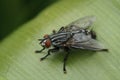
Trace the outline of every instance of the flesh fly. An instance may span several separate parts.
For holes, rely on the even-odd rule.
[[[102,44],[96,40],[96,34],[91,28],[90,30],[91,26],[95,20],[95,17],[93,16],[87,16],[82,18],[81,18],[71,23],[64,27],[62,27],[57,31],[53,30],[53,33],[49,35],[48,34],[44,35],[43,39],[39,39],[40,43],[40,45],[44,48],[40,50],[35,51],[37,52],[35,53],[40,53],[47,48],[49,48],[47,55],[43,56],[45,57],[40,58],[40,60],[43,60],[47,58],[51,53],[59,51],[59,49],[63,49],[66,53],[67,52],[64,58],[63,70],[65,74],[66,72],[66,62],[70,53],[70,50],[75,48],[76,49],[80,49],[96,51],[108,51],[108,49],[104,48]],[[53,47],[51,50],[51,46]]]

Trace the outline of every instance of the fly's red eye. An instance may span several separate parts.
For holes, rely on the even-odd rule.
[[[50,39],[47,39],[45,43],[45,45],[48,49],[51,45],[51,43]]]
[[[48,38],[49,36],[50,35],[46,34],[45,33],[44,38]]]

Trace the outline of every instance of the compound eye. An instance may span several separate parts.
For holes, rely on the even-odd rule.
[[[44,38],[48,38],[49,36],[50,35],[46,34],[45,33]]]
[[[48,49],[51,45],[51,43],[50,39],[47,39],[45,43],[45,45]]]

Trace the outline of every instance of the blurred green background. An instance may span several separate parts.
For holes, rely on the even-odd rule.
[[[0,41],[1,39],[0,46],[0,80],[120,80],[120,46],[119,41],[120,43],[120,35],[119,37],[120,29],[120,0],[65,0],[7,0],[0,0]],[[68,73],[65,75],[62,70],[64,53],[66,52],[61,52],[61,54],[54,54],[48,57],[45,61],[41,62],[38,60],[42,57],[47,54],[47,48],[43,53],[39,54],[35,54],[35,50],[39,50],[42,48],[39,44],[38,38],[42,38],[44,34],[51,34],[53,29],[57,30],[62,26],[66,25],[73,21],[77,19],[88,15],[92,15],[96,16],[96,20],[94,24],[92,25],[97,35],[97,40],[104,44],[109,50],[109,52],[97,52],[93,54],[90,54],[93,52],[85,51],[72,51],[67,62],[67,69]]]
[[[0,40],[2,40],[6,37],[12,32],[16,29],[21,25],[35,17],[38,13],[48,6],[57,1],[58,0],[0,0]]]

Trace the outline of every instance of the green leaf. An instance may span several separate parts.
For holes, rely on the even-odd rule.
[[[119,30],[120,23],[120,16],[119,18],[120,10],[120,5],[119,7],[120,1],[116,0],[68,0],[61,0],[52,5],[47,8],[35,18],[29,22],[20,27],[19,29],[14,32],[9,36],[2,42],[0,44],[0,80],[119,80],[120,78],[120,59],[119,61],[120,51],[119,49],[120,45],[119,43],[120,39],[119,35],[120,29]],[[44,34],[48,34],[52,33],[53,28],[54,29],[58,30],[61,26],[64,26],[77,19],[88,15],[92,15],[96,16],[97,19],[93,26],[94,26],[94,30],[96,31],[98,40],[104,44],[109,50],[109,52],[95,52],[97,53],[86,51],[72,51],[67,62],[67,74],[64,74],[62,70],[63,62],[64,52],[60,52],[60,54],[54,54],[50,56],[45,60],[41,62],[39,60],[42,56],[46,55],[47,50],[40,54],[35,54],[34,51],[37,50],[41,49],[40,45],[38,43],[37,39],[42,37]]]

